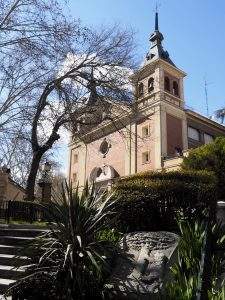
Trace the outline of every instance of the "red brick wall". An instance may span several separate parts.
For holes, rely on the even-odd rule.
[[[173,156],[175,153],[175,147],[179,147],[182,149],[183,149],[182,130],[182,120],[171,115],[167,114],[167,119],[166,117],[167,123],[167,155],[169,156]]]

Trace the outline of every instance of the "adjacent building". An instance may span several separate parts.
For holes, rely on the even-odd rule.
[[[12,200],[23,200],[25,196],[25,189],[18,184],[11,178],[10,173],[10,169],[9,169],[5,166],[1,167],[0,168],[0,206],[3,201]]]
[[[163,37],[158,25],[158,13],[155,15],[155,29],[150,38],[151,46],[143,66],[131,77],[134,89],[134,99],[131,106],[125,103],[117,104],[109,103],[110,111],[113,116],[113,121],[107,121],[81,134],[73,133],[69,147],[69,180],[74,184],[83,185],[86,180],[95,181],[101,186],[111,185],[115,178],[149,170],[173,169],[178,167],[188,149],[209,143],[217,136],[225,136],[225,127],[204,116],[186,108],[184,96],[184,85],[183,81],[186,74],[183,70],[179,69],[170,58],[168,52],[164,50],[162,45]]]

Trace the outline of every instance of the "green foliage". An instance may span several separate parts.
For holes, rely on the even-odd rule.
[[[223,287],[216,291],[211,291],[208,293],[209,297],[210,300],[224,300],[225,298],[225,286],[223,286]]]
[[[178,213],[187,218],[191,219],[201,216],[204,208],[210,207],[214,210],[216,191],[216,180],[213,174],[205,171],[175,171],[173,172],[146,172],[138,174],[119,180],[115,187],[115,192],[114,196],[118,201],[116,206],[117,218],[116,226],[122,231],[155,230],[177,230],[176,216]]]
[[[204,243],[206,236],[206,228],[203,222],[195,221],[197,222],[190,222],[182,220],[178,220],[181,237],[178,246],[178,261],[171,268],[172,279],[166,287],[165,294],[166,294],[164,298],[170,300],[192,300],[196,299],[196,294],[199,287],[201,262],[203,251]],[[209,300],[225,299],[224,296],[224,286],[220,287],[219,275],[224,271],[225,256],[224,251],[218,251],[219,248],[224,249],[225,243],[225,228],[220,224],[216,224],[211,228],[213,245],[212,248],[212,287],[208,292]]]
[[[73,193],[71,188],[66,186],[62,193],[61,198],[47,206],[46,208],[51,218],[50,230],[44,233],[36,239],[32,246],[33,253],[40,252],[38,259],[32,268],[30,276],[19,282],[8,292],[18,291],[27,293],[27,289],[23,290],[23,287],[28,287],[23,283],[28,281],[33,282],[34,291],[36,278],[41,274],[45,273],[45,278],[51,278],[51,283],[54,284],[52,289],[58,295],[59,299],[75,300],[80,299],[91,299],[94,297],[100,296],[103,279],[110,270],[110,260],[114,253],[114,247],[110,241],[106,239],[98,239],[99,234],[107,225],[107,220],[112,219],[114,202],[112,201],[110,196],[106,198],[103,194],[101,197],[96,196],[93,189],[85,188],[81,196],[79,196],[78,189]],[[40,288],[40,294],[38,299],[42,299],[43,290]]]
[[[214,142],[200,147],[195,149],[190,150],[188,157],[185,157],[182,165],[183,169],[188,170],[204,170],[213,171],[217,177],[218,183],[218,195],[219,199],[224,199],[225,195],[225,138],[221,137],[217,137]]]
[[[114,244],[115,245],[117,245],[119,241],[120,241],[122,237],[122,233],[117,230],[113,228],[114,229],[106,228],[105,228],[100,231],[99,231],[97,235],[97,239],[101,241],[108,241]]]
[[[200,270],[200,265],[202,250],[206,232],[203,223],[196,222],[192,223],[185,221],[179,220],[179,226],[181,237],[178,247],[178,262],[171,268],[172,278],[171,283],[167,287],[167,297],[172,300],[177,300],[181,299],[188,300],[195,299],[198,285],[199,281],[198,275]]]

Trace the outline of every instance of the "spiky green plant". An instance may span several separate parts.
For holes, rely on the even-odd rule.
[[[215,292],[216,291],[210,291],[208,294],[209,299],[212,300],[224,300],[225,298],[225,286],[222,287],[222,288]]]
[[[166,288],[166,298],[173,300],[192,300],[196,299],[196,294],[199,287],[201,263],[201,259],[203,251],[204,243],[206,236],[206,226],[203,222],[197,221],[193,223],[183,220],[178,221],[181,236],[178,247],[178,261],[171,268],[172,279]],[[225,292],[223,284],[220,279],[220,275],[225,271],[224,264],[225,266],[225,255],[224,251],[225,245],[225,228],[219,223],[217,223],[211,228],[212,232],[212,253],[211,251],[212,259],[212,276],[211,278],[212,286],[208,292],[208,299],[213,300],[225,300]]]
[[[34,250],[38,250],[41,254],[32,269],[32,273],[26,279],[35,278],[42,273],[54,275],[55,281],[54,283],[57,289],[56,299],[94,299],[100,292],[102,279],[109,269],[109,264],[113,249],[112,244],[107,241],[97,239],[98,233],[105,228],[112,218],[114,202],[111,200],[111,196],[107,196],[103,194],[100,196],[96,195],[94,188],[89,188],[87,184],[80,196],[78,188],[74,192],[66,183],[60,198],[45,207],[51,219],[50,229],[37,238],[32,246]],[[21,282],[20,280],[17,284],[17,290]],[[61,292],[64,296],[58,296]]]
[[[178,247],[178,262],[172,266],[171,271],[173,279],[171,283],[167,287],[167,292],[170,299],[178,300],[179,299],[186,300],[190,300],[195,299],[198,285],[198,274],[200,269],[200,265],[202,249],[205,237],[205,231],[204,224],[199,222],[191,223],[187,221],[183,220],[179,220],[178,223],[180,231],[181,237]]]

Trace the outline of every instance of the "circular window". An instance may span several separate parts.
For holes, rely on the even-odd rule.
[[[104,139],[100,146],[99,150],[101,153],[102,154],[105,156],[108,152],[110,147],[110,145],[106,139]]]

